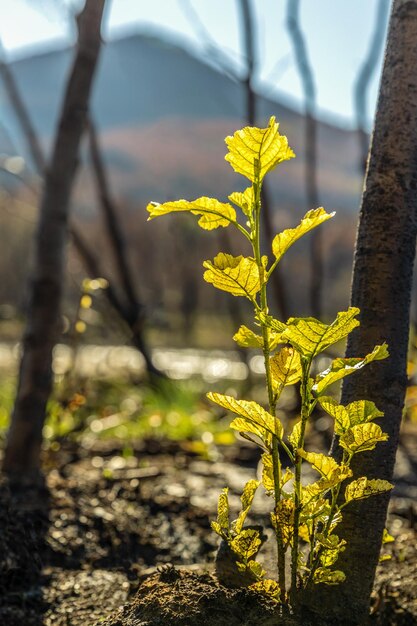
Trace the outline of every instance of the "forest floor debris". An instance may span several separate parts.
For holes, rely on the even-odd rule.
[[[89,449],[67,444],[45,456],[46,488],[35,491],[15,490],[5,483],[0,486],[0,623],[4,626],[90,626],[102,623],[109,626],[141,626],[211,624],[247,624],[252,610],[258,613],[256,623],[268,625],[273,608],[267,601],[255,599],[246,591],[230,592],[219,586],[210,574],[218,540],[210,528],[218,493],[227,481],[237,504],[242,484],[256,472],[258,458],[255,450],[248,446],[233,446],[225,449],[225,455],[214,462],[196,456],[180,443],[149,441],[131,445],[128,457],[116,442],[98,441]],[[378,626],[411,626],[417,623],[417,525],[416,504],[407,495],[406,483],[392,499],[388,528],[397,540],[388,546],[393,558],[379,565],[373,598],[371,624]],[[256,521],[267,522],[261,500],[254,512]],[[183,607],[188,606],[184,615],[178,609],[178,597]],[[163,596],[166,600],[165,609],[160,609]],[[207,621],[213,610],[214,622]],[[406,445],[412,445],[409,432]],[[417,451],[417,434],[413,443]],[[203,623],[201,610],[207,618]]]

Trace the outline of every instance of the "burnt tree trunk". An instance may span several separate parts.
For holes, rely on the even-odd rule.
[[[60,333],[60,310],[65,258],[65,249],[68,237],[67,230],[70,195],[77,168],[80,141],[85,127],[92,84],[101,45],[100,29],[105,0],[86,0],[85,6],[78,18],[79,35],[77,50],[67,86],[51,160],[45,176],[36,244],[34,271],[31,287],[27,326],[23,342],[23,349],[20,368],[18,389],[6,446],[3,469],[8,475],[21,476],[33,476],[39,473],[42,432],[47,402],[52,388],[52,351]]]
[[[372,399],[385,415],[377,421],[389,436],[389,441],[379,444],[375,451],[356,455],[353,467],[355,478],[365,475],[370,478],[392,480],[407,380],[406,372],[412,276],[417,230],[417,0],[394,0],[390,24],[373,137],[361,208],[354,263],[351,304],[360,308],[361,326],[352,333],[347,344],[347,356],[359,356],[367,353],[377,344],[387,341],[390,353],[389,359],[371,365],[362,372],[346,378],[342,393],[342,404],[359,399]],[[389,498],[388,493],[350,504],[344,511],[343,523],[336,532],[347,540],[347,547],[335,566],[346,573],[346,582],[333,588],[312,590],[309,606],[318,614],[326,616],[332,624],[361,624],[369,609],[369,599],[379,555]]]

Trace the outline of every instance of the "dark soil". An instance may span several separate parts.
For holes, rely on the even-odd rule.
[[[46,486],[42,489],[16,489],[3,482],[0,488],[0,626],[151,626],[168,625],[201,626],[291,624],[291,618],[278,616],[276,605],[271,600],[247,590],[229,590],[219,585],[211,573],[218,541],[208,524],[215,510],[218,493],[227,483],[230,487],[232,505],[237,503],[242,484],[255,473],[258,458],[256,450],[247,446],[226,449],[225,456],[215,462],[202,460],[188,451],[187,445],[150,441],[133,446],[134,454],[125,458],[117,444],[95,442],[83,447],[64,444],[58,451],[45,453]],[[401,482],[392,500],[389,527],[397,542],[389,546],[394,558],[380,565],[374,592],[372,623],[376,626],[410,626],[417,623],[417,583],[416,511],[412,498],[415,481]],[[255,506],[254,521],[266,523],[266,510],[262,501]]]

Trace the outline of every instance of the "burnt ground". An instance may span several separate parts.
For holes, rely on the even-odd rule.
[[[0,487],[0,625],[5,626],[134,626],[228,624],[278,624],[276,609],[270,602],[246,590],[229,591],[218,585],[211,573],[218,539],[210,529],[219,491],[226,484],[230,486],[232,504],[237,505],[242,484],[256,472],[258,456],[255,449],[246,445],[227,448],[217,459],[205,460],[190,452],[187,444],[152,441],[139,443],[124,451],[114,442],[92,441],[87,447],[63,443],[58,450],[45,452],[46,486],[35,490],[13,489],[4,482]],[[388,528],[397,540],[388,547],[394,557],[379,566],[374,592],[371,623],[377,626],[410,626],[417,623],[417,520],[415,500],[417,439],[414,427],[403,439],[395,492],[391,504]],[[266,522],[266,509],[262,499],[255,504],[254,521]]]

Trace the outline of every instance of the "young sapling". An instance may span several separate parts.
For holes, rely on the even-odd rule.
[[[351,460],[356,454],[373,449],[388,437],[374,420],[383,415],[370,400],[358,400],[345,406],[339,404],[327,393],[333,384],[358,371],[368,364],[388,357],[387,344],[378,345],[363,358],[335,358],[326,370],[313,375],[313,363],[316,357],[344,338],[359,325],[359,309],[353,307],[338,313],[334,321],[328,325],[314,318],[291,317],[285,323],[270,315],[267,288],[272,274],[288,249],[300,238],[334,216],[322,207],[308,211],[297,226],[278,233],[273,239],[270,259],[261,249],[261,191],[265,176],[279,164],[295,157],[286,137],[280,134],[275,118],[271,117],[267,128],[245,127],[225,139],[229,151],[225,158],[236,172],[248,179],[251,184],[242,192],[234,192],[229,196],[230,204],[202,196],[193,201],[179,200],[160,204],[152,202],[148,205],[149,219],[175,212],[188,212],[199,216],[198,225],[206,230],[232,226],[250,243],[252,256],[235,256],[221,251],[213,260],[204,261],[204,279],[215,287],[237,297],[247,298],[252,303],[254,331],[243,324],[233,337],[240,347],[260,349],[263,354],[268,405],[267,410],[256,402],[210,392],[208,398],[234,416],[230,426],[262,448],[262,485],[272,502],[271,521],[277,546],[277,582],[265,578],[265,571],[255,558],[265,538],[260,527],[244,525],[259,481],[251,480],[246,484],[241,498],[242,509],[237,519],[230,523],[227,487],[219,496],[217,520],[212,522],[212,528],[222,539],[221,558],[217,558],[217,571],[221,581],[232,586],[238,583],[253,586],[272,595],[281,603],[295,605],[299,591],[316,583],[337,584],[345,579],[345,574],[334,567],[346,543],[335,531],[342,518],[344,508],[353,501],[380,494],[393,488],[388,481],[360,477],[352,480]],[[333,419],[335,433],[343,453],[340,463],[330,455],[305,450],[306,427],[317,405]],[[297,384],[301,394],[301,415],[288,433],[276,413],[284,387]],[[318,479],[309,485],[302,480],[305,462],[317,472]],[[280,448],[288,460],[288,466],[284,468],[280,456]],[[224,568],[225,555],[233,562],[230,568]],[[286,576],[286,561],[290,563],[290,581]]]

